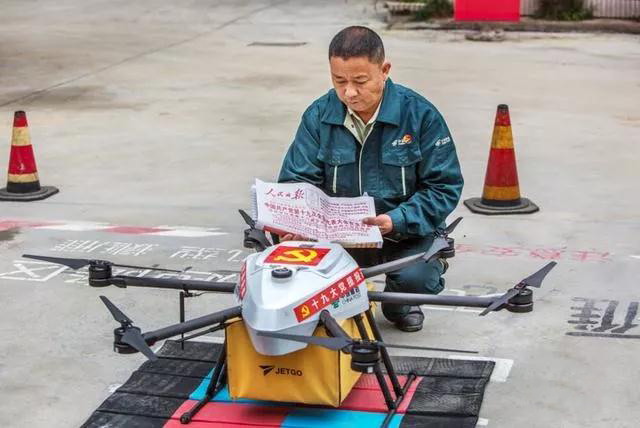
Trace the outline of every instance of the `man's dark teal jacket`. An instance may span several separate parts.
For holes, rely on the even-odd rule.
[[[294,140],[285,156],[279,177],[279,182],[307,182],[322,188],[329,196],[354,197],[366,193],[374,198],[377,214],[386,213],[391,217],[393,224],[392,240],[430,236],[445,220],[458,203],[463,185],[463,180],[453,140],[442,116],[430,102],[413,91],[387,79],[381,106],[373,129],[362,146],[344,125],[346,108],[333,89],[310,105],[304,114]]]

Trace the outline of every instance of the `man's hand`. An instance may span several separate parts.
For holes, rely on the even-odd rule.
[[[281,242],[288,241],[308,241],[309,239],[297,234],[296,234],[289,233],[284,235],[280,235],[280,240]]]
[[[382,214],[375,217],[368,217],[363,219],[363,224],[378,226],[382,235],[389,234],[393,229],[393,224],[391,219],[389,215],[385,214]]]

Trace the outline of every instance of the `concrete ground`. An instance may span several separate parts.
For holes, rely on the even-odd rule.
[[[464,199],[481,193],[496,104],[510,104],[522,193],[541,206],[541,212],[530,216],[486,217],[471,214],[461,205],[452,216],[466,216],[455,235],[459,252],[447,277],[448,293],[489,294],[505,290],[552,259],[559,263],[536,296],[536,311],[523,315],[500,312],[481,319],[473,310],[428,309],[425,330],[408,336],[381,323],[389,342],[468,348],[497,360],[499,369],[485,396],[480,423],[493,427],[634,427],[640,425],[637,358],[640,347],[637,280],[640,269],[640,203],[637,198],[640,121],[640,43],[637,36],[510,33],[506,42],[489,44],[466,41],[463,33],[385,31],[382,6],[372,1],[235,1],[201,2],[72,0],[30,2],[5,0],[0,2],[0,128],[5,144],[0,151],[0,165],[7,165],[13,110],[26,109],[42,183],[59,186],[61,193],[47,200],[25,204],[0,202],[0,425],[4,427],[64,427],[80,425],[97,405],[144,360],[139,355],[121,356],[110,352],[113,322],[97,296],[105,293],[145,330],[177,321],[176,293],[149,290],[89,289],[82,276],[19,258],[24,252],[111,259],[115,261],[176,267],[194,266],[194,277],[232,278],[246,252],[241,247],[242,222],[235,210],[248,206],[248,188],[254,178],[273,179],[305,107],[330,87],[325,50],[332,35],[347,24],[364,24],[379,29],[393,65],[392,78],[426,95],[442,111],[454,135],[466,180]],[[116,225],[147,227],[170,225],[220,229],[207,235],[158,236],[96,231],[94,224],[45,229],[8,221],[104,222]],[[210,294],[188,302],[189,316],[226,307],[231,297]],[[253,43],[306,42],[300,46],[257,46]]]

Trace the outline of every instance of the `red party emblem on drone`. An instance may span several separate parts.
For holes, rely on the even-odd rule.
[[[329,248],[296,247],[285,246],[281,246],[272,251],[270,255],[265,259],[265,263],[280,264],[286,264],[312,266],[316,266],[321,262],[324,257],[330,250]]]

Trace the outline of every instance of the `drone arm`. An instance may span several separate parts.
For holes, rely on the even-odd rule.
[[[390,303],[396,303],[412,305],[418,305],[427,304],[431,305],[452,306],[483,307],[489,307],[498,297],[459,296],[436,295],[420,294],[370,291],[368,295],[370,301]]]
[[[323,324],[330,335],[334,337],[342,337],[346,339],[351,340],[352,338],[340,325],[335,318],[331,315],[329,311],[323,310],[320,314],[320,320]]]
[[[143,338],[147,344],[152,345],[159,340],[161,340],[216,324],[222,323],[230,319],[241,316],[241,306],[236,306],[231,308],[211,314],[196,318],[185,322],[172,325],[156,330],[144,333]]]
[[[235,283],[227,282],[217,282],[197,280],[187,280],[167,278],[145,278],[122,275],[116,275],[109,279],[110,284],[123,288],[128,286],[135,287],[142,287],[166,289],[173,289],[185,291],[204,291],[228,293],[233,293],[236,285]]]
[[[418,262],[427,262],[438,256],[439,251],[448,248],[448,242],[443,238],[437,237],[439,238],[434,239],[433,243],[428,251],[409,256],[378,265],[361,269],[362,272],[365,278],[370,278],[380,274],[398,270]]]

